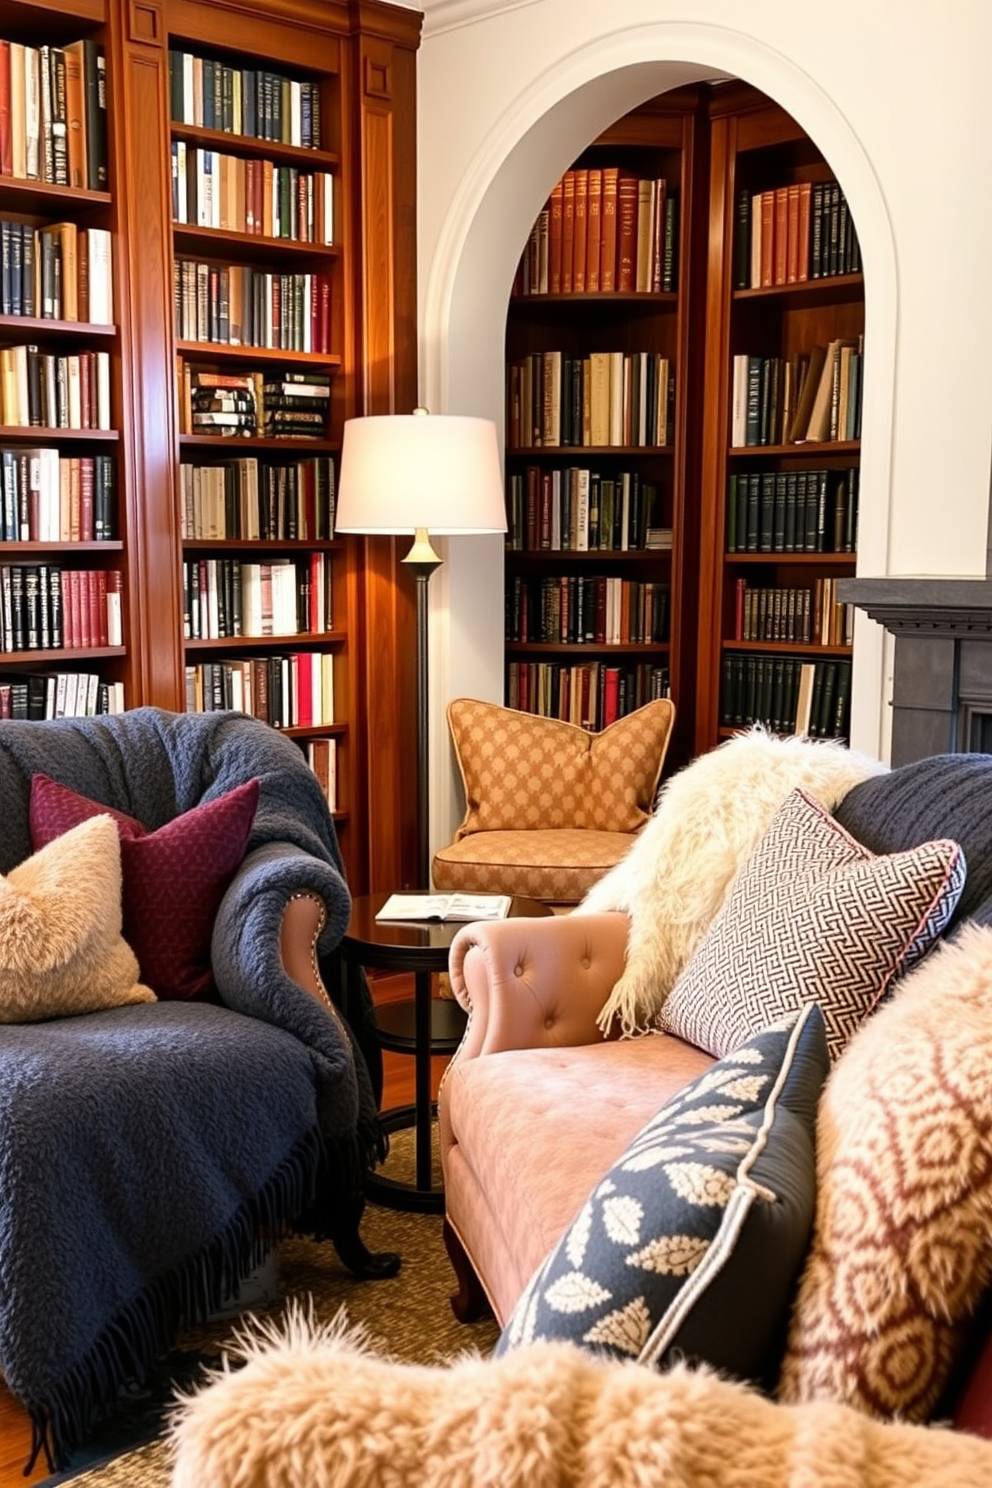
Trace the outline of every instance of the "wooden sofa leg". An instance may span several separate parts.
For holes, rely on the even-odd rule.
[[[363,1197],[342,1202],[335,1217],[331,1238],[336,1251],[341,1261],[356,1277],[366,1280],[386,1279],[395,1276],[401,1268],[401,1256],[397,1253],[387,1251],[376,1253],[370,1251],[361,1237],[359,1227],[365,1204]]]
[[[466,1254],[456,1233],[445,1217],[443,1224],[443,1238],[459,1289],[449,1298],[454,1316],[460,1323],[469,1324],[493,1312],[489,1300]]]

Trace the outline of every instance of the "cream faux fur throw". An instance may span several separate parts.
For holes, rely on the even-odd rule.
[[[182,1403],[173,1419],[174,1488],[441,1488],[815,1488],[987,1488],[992,1481],[992,1442],[943,1429],[876,1422],[847,1406],[824,1403],[785,1407],[712,1373],[678,1368],[665,1375],[637,1363],[606,1361],[567,1342],[533,1344],[492,1360],[470,1355],[436,1367],[400,1363],[375,1354],[361,1331],[348,1332],[343,1314],[331,1326],[315,1327],[295,1313],[281,1334],[271,1326],[242,1339],[245,1367],[220,1374],[203,1391]]]
[[[621,862],[593,886],[574,914],[626,911],[630,917],[625,969],[598,1017],[605,1033],[617,1018],[624,1036],[650,1031],[664,1002],[725,899],[735,876],[792,790],[799,787],[830,811],[860,781],[888,767],[835,741],[777,736],[756,725],[696,759],[664,783],[653,815]]]

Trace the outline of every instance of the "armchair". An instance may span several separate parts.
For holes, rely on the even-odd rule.
[[[462,697],[449,703],[447,717],[464,789],[466,812],[453,841],[435,853],[432,874],[435,885],[442,890],[520,895],[563,909],[578,903],[594,883],[621,861],[650,817],[674,720],[672,701],[659,698],[620,718],[595,735],[575,724]]]
[[[0,996],[0,1370],[34,1420],[36,1442],[57,1464],[125,1380],[140,1377],[182,1323],[208,1314],[238,1287],[281,1231],[292,1226],[332,1240],[345,1264],[365,1277],[395,1273],[399,1257],[371,1255],[359,1236],[365,1176],[381,1150],[375,1095],[350,1030],[324,990],[319,961],[334,952],[347,924],[350,902],[332,820],[319,786],[294,743],[242,714],[179,715],[144,707],[116,716],[0,724],[0,874],[8,876],[72,822],[105,809],[118,819],[123,872],[124,932],[158,997],[61,1016],[7,1022]],[[257,780],[257,808],[232,826],[227,803],[240,800]],[[193,943],[206,911],[207,942],[196,967]]]

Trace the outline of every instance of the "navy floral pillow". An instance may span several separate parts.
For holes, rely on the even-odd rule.
[[[756,1035],[704,1073],[661,1108],[594,1189],[569,1228],[532,1278],[501,1335],[496,1355],[535,1340],[564,1339],[593,1350],[662,1367],[679,1357],[703,1361],[739,1378],[760,1379],[774,1372],[794,1289],[807,1249],[815,1205],[815,1129],[817,1102],[829,1065],[823,1018],[817,1004],[809,1004]]]

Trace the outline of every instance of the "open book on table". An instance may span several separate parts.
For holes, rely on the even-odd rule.
[[[503,919],[507,916],[512,898],[507,895],[448,893],[398,893],[390,896],[375,917],[377,921],[419,920],[460,921],[468,922]]]

